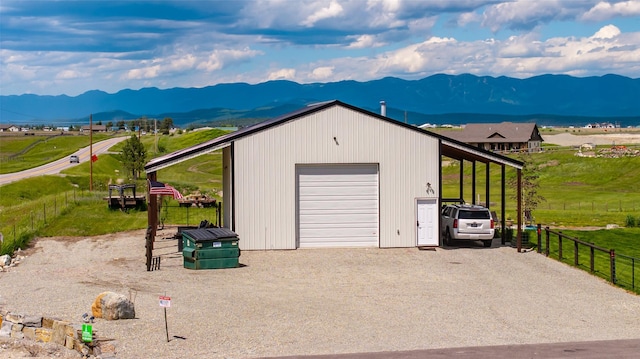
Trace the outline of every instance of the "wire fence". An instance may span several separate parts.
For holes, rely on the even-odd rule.
[[[609,281],[613,284],[640,294],[640,259],[617,252],[613,249],[604,248],[593,243],[583,241],[565,234],[560,231],[555,231],[546,227],[543,234],[539,225],[537,235],[537,251],[549,257],[584,270]]]
[[[207,221],[213,225],[217,226],[221,226],[222,222],[222,203],[217,201],[214,205],[206,206],[199,206],[193,205],[187,206],[171,205],[167,202],[162,202],[158,210],[158,226],[162,229],[165,225],[192,226],[197,226],[203,221]]]
[[[85,201],[89,201],[100,200],[100,195],[88,191],[76,190],[54,195],[42,197],[36,201],[25,201],[3,209],[0,213],[0,234],[2,239],[0,242],[0,254],[11,254],[19,248],[24,246],[36,232],[61,215],[68,212],[79,203]]]

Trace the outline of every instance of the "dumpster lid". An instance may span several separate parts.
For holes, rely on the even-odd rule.
[[[185,230],[184,229],[183,234],[194,240],[195,242],[217,240],[238,240],[238,235],[234,232],[226,228],[201,228],[197,229]]]

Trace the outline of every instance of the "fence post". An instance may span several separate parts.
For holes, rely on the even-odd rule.
[[[636,290],[635,289],[635,258],[633,258],[631,259],[632,263],[632,289]]]
[[[541,253],[542,251],[541,247],[542,243],[541,234],[541,225],[542,224],[538,223],[537,228],[537,253]]]
[[[614,249],[610,249],[610,268],[611,282],[614,284],[616,284],[616,279],[615,260],[615,251]]]
[[[594,260],[595,250],[593,246],[591,246],[590,249],[590,269],[592,273],[595,271],[594,266]]]
[[[577,241],[574,241],[574,264],[577,268],[579,265],[579,258],[578,253],[579,249],[579,245]]]
[[[558,252],[559,260],[562,260],[562,233],[563,232],[559,231],[558,239],[558,243],[559,247],[558,248]]]
[[[545,254],[548,258],[549,255],[549,251],[550,237],[550,231],[549,227],[546,227],[546,243]]]

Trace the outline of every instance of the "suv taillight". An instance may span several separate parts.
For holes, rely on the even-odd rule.
[[[458,220],[456,219],[454,219],[453,224],[453,228],[458,228]]]
[[[492,218],[490,223],[491,227],[489,228],[494,229],[494,221]]]

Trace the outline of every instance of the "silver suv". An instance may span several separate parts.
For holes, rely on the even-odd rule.
[[[472,205],[456,205],[446,205],[442,211],[442,219],[441,228],[444,239],[445,245],[451,245],[452,240],[478,240],[482,241],[485,247],[490,247],[494,236],[494,222],[489,209],[482,206]]]

